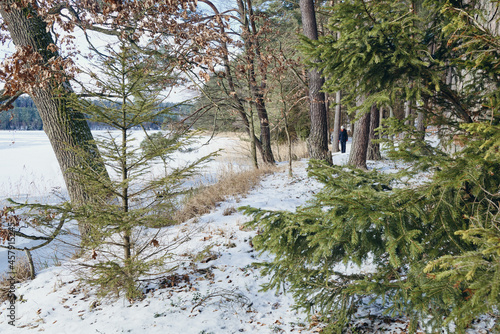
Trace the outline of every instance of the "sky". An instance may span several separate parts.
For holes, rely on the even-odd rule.
[[[196,81],[196,84],[191,83],[165,90],[166,102],[180,103],[194,98],[199,95],[196,85],[200,84],[200,81]],[[74,35],[75,37],[75,44],[82,55],[76,58],[77,65],[83,68],[92,68],[93,64],[82,56],[90,53],[89,45],[83,33],[80,29],[76,28]],[[96,49],[102,51],[107,44],[116,42],[116,38],[92,32],[89,32],[90,40]],[[3,60],[7,56],[11,55],[15,50],[15,44],[11,41],[6,41],[8,42],[0,46],[0,60]],[[85,83],[89,82],[88,76],[81,74],[76,79]],[[214,3],[215,3],[222,8],[227,7],[227,2],[215,0]],[[200,2],[199,8],[205,11],[208,7],[201,3]],[[73,83],[74,90],[78,90],[78,85]],[[0,89],[4,84],[0,82]]]

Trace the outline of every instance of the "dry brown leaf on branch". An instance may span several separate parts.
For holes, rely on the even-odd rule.
[[[203,71],[200,71],[199,74],[207,83],[210,79],[210,75],[207,73]]]

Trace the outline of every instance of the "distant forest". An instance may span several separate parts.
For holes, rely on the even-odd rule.
[[[29,96],[20,96],[14,103],[14,108],[9,110],[0,112],[0,130],[43,130],[43,123],[39,115],[35,104]],[[181,115],[188,114],[192,106],[186,105],[177,105],[174,103],[162,103],[160,107],[164,108],[173,107],[173,111],[170,120],[176,119]],[[156,121],[143,125],[149,129],[160,129],[165,123],[169,123],[169,119],[166,117],[162,117]],[[94,130],[99,129],[105,129],[103,125],[89,121],[90,128]]]
[[[43,130],[43,124],[34,103],[30,97],[26,96],[20,96],[14,103],[14,109],[9,110],[0,112],[0,129],[3,130]]]

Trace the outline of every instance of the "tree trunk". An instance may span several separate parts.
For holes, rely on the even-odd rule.
[[[349,158],[348,165],[358,168],[367,170],[366,160],[367,156],[367,151],[369,139],[370,121],[370,113],[365,113],[355,122],[353,136],[352,134],[353,139]],[[360,97],[358,100],[358,106],[361,105],[362,101]]]
[[[292,163],[293,165],[292,143],[291,138],[289,131],[288,119],[285,112],[284,116],[285,124],[285,128],[287,139],[288,152],[289,164],[289,170],[288,174],[290,178],[291,177],[293,176]]]
[[[261,133],[260,137],[261,147],[261,155],[264,163],[269,164],[274,164],[275,162],[271,147],[271,138],[269,122],[267,111],[265,104],[264,99],[262,95],[258,90],[254,90],[255,105],[260,123],[260,129]]]
[[[336,100],[335,98],[336,104],[335,109],[334,124],[332,136],[332,153],[336,153],[340,151],[339,146],[339,137],[341,122],[341,92],[339,91],[337,92],[336,93]]]
[[[251,154],[254,167],[258,168],[258,166],[255,149],[256,148],[258,149],[262,156],[264,156],[263,147],[262,143],[255,135],[253,120],[253,115],[251,103],[248,103],[249,107],[249,115],[245,112],[245,108],[239,95],[236,89],[235,82],[230,66],[229,53],[228,47],[226,42],[222,39],[221,44],[222,51],[221,54],[225,71],[225,78],[227,79],[230,92],[229,92],[236,105],[236,109],[243,123],[251,142]],[[216,6],[211,1],[205,0],[200,0],[200,1],[210,6],[216,15],[220,14]],[[220,24],[220,33],[225,36],[225,29],[223,24]],[[252,117],[250,122],[248,116]]]
[[[411,125],[411,122],[410,117],[412,113],[411,106],[409,101],[405,101],[404,104],[404,112],[405,124],[407,125]]]
[[[416,125],[417,131],[419,132],[419,136],[421,140],[424,140],[425,138],[425,116],[424,112],[420,111],[419,110],[417,114]],[[424,109],[427,109],[427,101],[425,101],[424,104]]]
[[[328,137],[326,138],[331,138],[331,132],[332,128],[330,116],[328,113],[328,112],[330,109],[330,97],[328,93],[326,92],[324,93],[325,97],[325,108],[327,112],[327,133]],[[327,142],[330,143],[330,142],[331,141]]]
[[[324,81],[319,72],[312,68],[309,72],[309,93],[310,113],[311,125],[310,134],[307,143],[310,158],[324,160],[331,164],[331,156],[328,150],[328,139],[327,116],[327,112],[325,104],[325,94],[321,91]],[[314,40],[318,40],[318,35],[316,18],[314,4],[314,0],[300,0],[300,6],[304,35],[308,38]]]
[[[254,41],[255,49],[255,55],[258,62],[258,66],[261,78],[260,81],[260,87],[257,86],[256,77],[254,72],[251,78],[254,85],[254,97],[256,100],[256,108],[260,122],[262,150],[262,156],[265,163],[274,164],[275,162],[271,147],[271,138],[269,120],[264,98],[264,93],[267,89],[267,67],[262,60],[260,43],[258,38],[259,32],[256,25],[252,4],[252,0],[247,0],[247,6],[249,17],[249,21]]]
[[[394,118],[395,116],[393,108],[390,105],[389,107],[389,118]],[[394,140],[394,135],[391,135],[390,138],[392,140]]]
[[[36,106],[43,123],[43,128],[50,141],[63,174],[69,195],[72,201],[76,203],[84,203],[89,200],[89,195],[86,191],[84,185],[79,179],[76,173],[71,173],[71,169],[89,165],[104,177],[108,177],[96,146],[90,142],[93,138],[89,127],[83,115],[69,109],[65,100],[72,92],[70,84],[66,82],[61,84],[50,83],[45,87],[34,87],[31,96]],[[51,52],[48,47],[54,42],[48,30],[46,24],[36,12],[28,8],[23,10],[1,8],[0,13],[7,27],[14,44],[18,47],[30,47],[41,54],[46,61],[52,57],[58,57],[57,53]],[[76,153],[83,151],[86,156]]]
[[[367,155],[367,160],[381,160],[380,145],[379,143],[374,143],[373,140],[379,139],[379,135],[375,133],[375,129],[379,128],[380,122],[380,114],[378,110],[374,104],[371,108],[370,117],[369,141]]]
[[[258,163],[256,148],[256,142],[254,122],[253,112],[252,105],[249,100],[248,104],[249,116],[249,126],[250,134],[251,141],[250,139],[251,151],[251,159],[254,166],[257,170],[259,168]],[[262,151],[262,146],[261,149]]]
[[[259,66],[262,78],[262,84],[258,87],[255,70],[255,58],[260,59],[260,46],[257,39],[258,33],[256,30],[252,8],[251,0],[247,0],[248,17],[245,9],[245,5],[242,0],[239,0],[238,3],[241,19],[242,28],[243,32],[241,36],[243,40],[248,64],[248,74],[250,85],[250,89],[254,105],[255,105],[260,123],[260,129],[261,155],[264,163],[272,164],[276,163],[271,148],[271,139],[268,115],[265,104],[263,91],[266,87],[265,71]],[[249,27],[252,26],[252,31]]]
[[[332,153],[336,153],[340,151],[339,144],[339,140],[341,121],[341,92],[340,90],[336,92],[335,101],[335,107],[334,122],[332,138]],[[336,36],[338,41],[341,36],[340,32],[337,32]],[[335,3],[336,2],[332,0],[331,2],[330,0],[330,6],[333,7]],[[328,108],[327,111],[329,110]]]

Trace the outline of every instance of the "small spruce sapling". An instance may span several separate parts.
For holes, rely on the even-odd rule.
[[[127,299],[133,300],[143,297],[139,281],[146,276],[160,274],[173,268],[168,262],[172,260],[171,250],[190,238],[189,233],[170,240],[161,237],[174,222],[173,213],[176,209],[179,198],[184,192],[183,183],[186,179],[195,175],[200,164],[210,159],[213,153],[182,166],[174,164],[171,156],[181,148],[192,143],[194,133],[177,133],[172,130],[167,133],[169,140],[155,140],[159,135],[149,135],[142,125],[170,117],[172,110],[161,107],[161,90],[170,79],[164,70],[155,66],[155,59],[141,55],[124,45],[117,50],[109,49],[109,56],[100,55],[99,74],[89,73],[98,92],[84,92],[93,99],[73,99],[66,101],[73,109],[84,113],[89,121],[100,123],[110,130],[95,139],[112,179],[108,179],[91,168],[92,159],[84,159],[87,163],[71,170],[72,174],[84,181],[84,189],[93,195],[92,200],[82,204],[65,203],[49,207],[68,219],[85,223],[89,230],[81,244],[82,259],[78,260],[83,266],[81,272],[85,281],[99,287],[99,295],[105,296],[111,293],[119,294],[124,292]],[[145,132],[142,148],[136,135]],[[77,150],[77,154],[85,154]]]
[[[155,66],[153,58],[141,56],[123,45],[118,52],[110,51],[110,56],[102,61],[99,75],[91,75],[100,89],[100,99],[106,99],[109,103],[96,103],[89,101],[74,100],[73,108],[84,111],[91,121],[102,123],[114,130],[96,140],[113,180],[106,182],[85,167],[75,172],[85,175],[87,188],[100,200],[75,208],[75,218],[86,221],[91,228],[85,247],[92,250],[91,274],[88,278],[89,283],[100,285],[102,293],[125,290],[127,298],[134,299],[142,296],[137,281],[146,274],[157,273],[162,267],[172,244],[164,244],[164,240],[160,238],[161,228],[173,224],[172,214],[176,207],[176,203],[183,192],[182,184],[186,178],[193,176],[200,163],[208,160],[211,156],[206,156],[184,166],[176,167],[170,164],[169,156],[190,143],[192,134],[180,134],[170,131],[168,140],[153,140],[160,135],[146,135],[142,150],[132,132],[146,123],[154,121],[173,112],[160,107],[160,97],[166,75]]]

